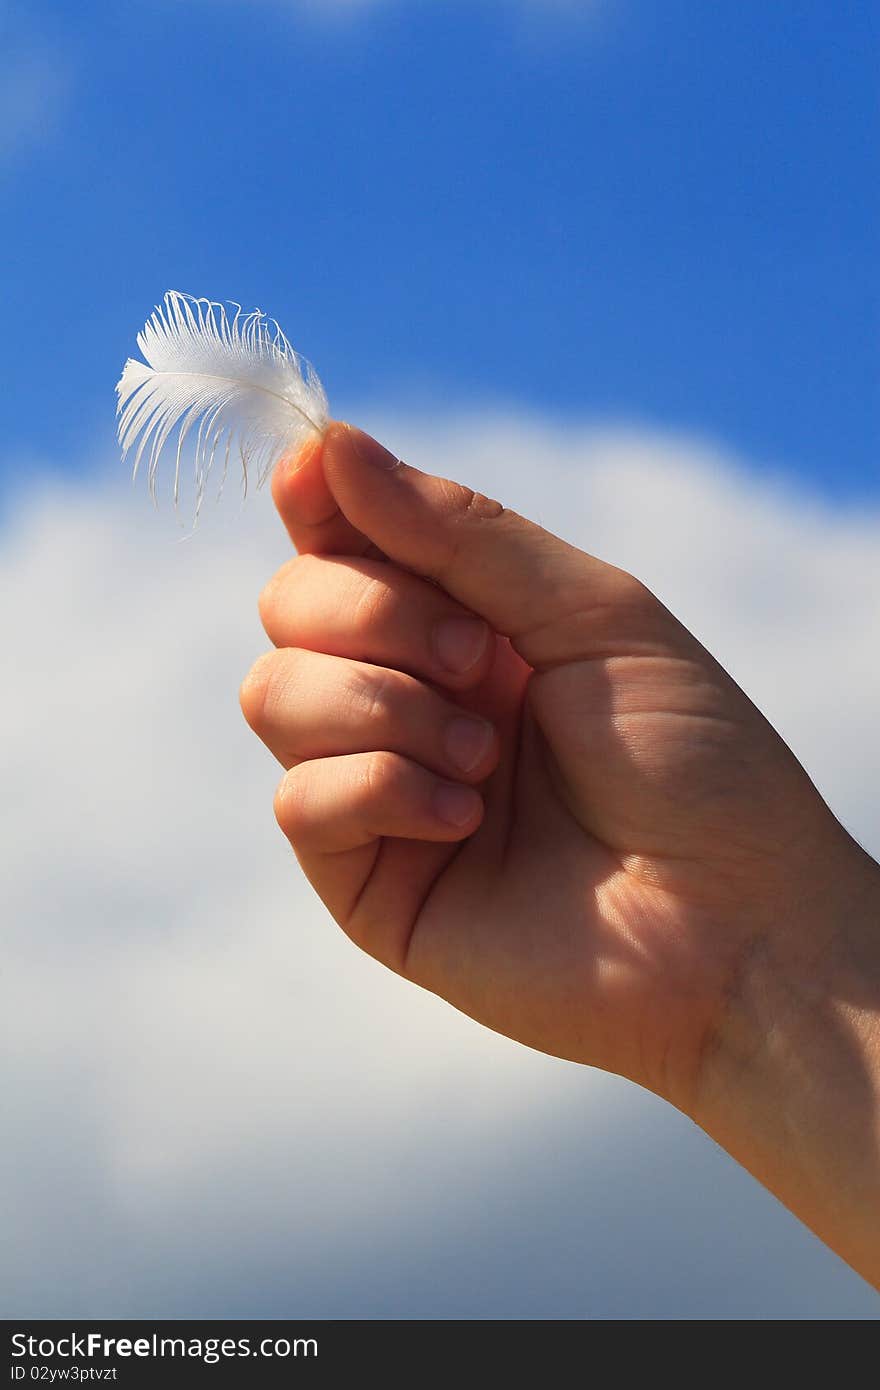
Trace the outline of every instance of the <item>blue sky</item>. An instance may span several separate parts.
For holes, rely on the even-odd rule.
[[[715,437],[762,468],[785,470],[837,496],[880,492],[876,377],[878,181],[871,176],[876,145],[876,7],[850,0],[768,5],[764,1],[612,0],[569,6],[546,0],[349,0],[349,4],[266,0],[147,0],[126,5],[45,2],[0,9],[7,42],[0,148],[0,229],[8,333],[2,338],[2,425],[6,457],[43,458],[54,468],[84,468],[109,433],[113,383],[151,306],[169,286],[264,307],[320,369],[340,415],[371,401],[515,404],[560,417],[631,421]]]

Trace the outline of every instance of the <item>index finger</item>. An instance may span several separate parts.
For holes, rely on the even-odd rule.
[[[298,553],[383,557],[370,540],[344,517],[326,482],[322,463],[324,436],[308,440],[299,453],[280,460],[273,473],[271,487],[273,502]]]

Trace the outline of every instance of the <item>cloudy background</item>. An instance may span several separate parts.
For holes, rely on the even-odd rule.
[[[837,813],[874,854],[880,853],[875,721],[880,698],[880,481],[871,357],[874,217],[866,163],[870,26],[855,5],[686,4],[607,0],[584,6],[518,0],[466,4],[145,2],[126,13],[86,0],[74,28],[63,5],[0,5],[0,232],[8,326],[3,353],[0,545],[2,856],[0,1311],[7,1316],[876,1318],[880,1299],[684,1118],[626,1083],[526,1052],[385,973],[340,936],[306,886],[271,814],[277,769],[240,719],[236,687],[262,645],[255,595],[289,550],[266,495],[225,505],[188,541],[118,469],[108,421],[112,383],[150,306],[168,286],[262,304],[322,368],[334,406],[420,466],[462,478],[645,579],[717,654],[791,742]]]

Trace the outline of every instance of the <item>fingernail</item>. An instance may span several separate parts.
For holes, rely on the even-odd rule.
[[[443,783],[435,789],[433,801],[436,813],[446,823],[459,828],[472,820],[478,811],[481,801],[479,794],[474,790],[457,784]]]
[[[489,632],[488,625],[481,619],[473,617],[451,617],[439,621],[434,630],[434,647],[441,664],[449,671],[461,674],[471,669],[483,655],[488,641]]]
[[[494,733],[493,726],[484,719],[463,716],[452,719],[447,727],[445,739],[446,752],[451,762],[463,772],[469,772],[486,758],[493,741]]]
[[[399,466],[400,460],[369,435],[353,426],[346,424],[345,427],[352,450],[361,461],[373,467],[390,471]]]

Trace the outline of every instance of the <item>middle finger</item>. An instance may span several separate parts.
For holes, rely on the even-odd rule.
[[[461,692],[475,687],[489,674],[496,642],[487,623],[458,604],[439,587],[383,561],[351,557],[303,555],[284,564],[267,586],[260,597],[260,613],[267,635],[276,646],[302,648],[394,668]]]
[[[257,661],[242,686],[240,700],[248,723],[287,770],[301,762],[356,753],[387,752],[403,755],[444,776],[475,783],[487,777],[498,761],[498,737],[490,722],[466,712],[432,688],[399,671],[301,649],[285,648],[268,653]]]

